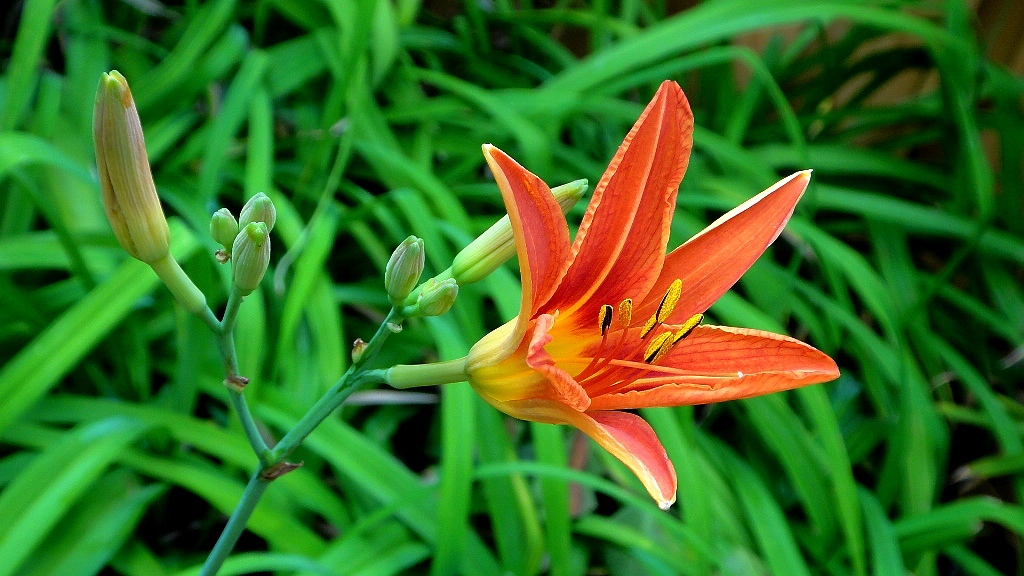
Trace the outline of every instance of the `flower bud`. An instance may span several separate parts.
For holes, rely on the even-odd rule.
[[[439,282],[433,279],[428,280],[423,286],[417,301],[419,316],[436,316],[444,314],[452,307],[458,294],[459,286],[453,277]]]
[[[384,283],[391,302],[396,306],[401,304],[416,286],[424,268],[424,249],[422,239],[410,235],[395,249],[386,266]]]
[[[484,278],[516,254],[516,249],[509,217],[506,215],[469,244],[454,259],[451,270],[452,277],[461,285],[476,282]],[[553,188],[552,194],[564,213],[571,209],[587,190],[588,184],[587,179],[581,179]]]
[[[227,250],[231,250],[235,239],[239,230],[239,225],[236,219],[227,208],[221,208],[213,214],[210,224],[210,232],[213,239]]]
[[[166,256],[169,250],[169,231],[151,173],[140,121],[129,87],[124,77],[116,71],[102,74],[95,101],[93,130],[98,172],[105,212],[119,244],[133,257],[147,263],[152,263]]]
[[[259,285],[268,267],[270,256],[270,243],[268,227],[264,222],[252,222],[243,228],[235,238],[232,248],[233,272],[233,281],[235,287],[244,297],[253,292]]]
[[[276,209],[270,198],[265,194],[261,192],[256,194],[247,201],[240,212],[239,223],[240,228],[245,228],[249,223],[256,222],[262,222],[266,224],[268,232],[273,230],[276,219]]]

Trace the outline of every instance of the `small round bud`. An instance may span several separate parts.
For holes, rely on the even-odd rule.
[[[270,258],[270,243],[268,227],[264,222],[252,222],[243,228],[236,237],[232,246],[233,276],[234,287],[244,296],[248,295],[258,287],[268,267]]]
[[[385,270],[385,287],[391,301],[396,306],[401,304],[416,286],[423,271],[425,258],[423,240],[414,236],[408,236],[395,250],[391,256]]]
[[[238,222],[227,208],[221,208],[213,214],[210,224],[210,231],[213,239],[227,250],[231,250],[239,229]]]
[[[247,201],[240,212],[239,223],[240,228],[246,227],[249,223],[256,222],[262,222],[266,224],[268,232],[273,230],[276,219],[276,209],[270,198],[265,194],[261,192],[256,194]]]
[[[452,277],[439,282],[431,279],[424,283],[417,302],[418,311],[420,316],[437,316],[446,313],[455,302],[459,289],[457,282]]]
[[[93,130],[98,172],[104,208],[112,229],[120,245],[133,257],[151,265],[169,253],[169,231],[151,173],[141,125],[131,92],[124,77],[116,71],[102,74],[95,101]]]

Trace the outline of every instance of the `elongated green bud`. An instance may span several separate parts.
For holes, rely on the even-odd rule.
[[[445,313],[454,305],[460,287],[452,277],[439,282],[430,278],[424,285],[419,295],[416,305],[420,316],[437,316]]]
[[[102,74],[95,101],[93,131],[99,177],[105,211],[116,238],[125,251],[135,258],[150,264],[166,256],[169,250],[169,230],[152,177],[140,121],[127,81],[117,70]]]
[[[385,287],[391,301],[396,306],[401,304],[416,286],[424,268],[424,248],[422,239],[409,235],[395,250],[391,256],[385,270]]]
[[[211,219],[210,226],[211,237],[226,250],[231,250],[234,242],[239,230],[239,225],[236,219],[227,208],[221,208],[214,213]]]
[[[240,228],[246,227],[249,223],[256,222],[264,222],[267,226],[268,232],[273,230],[276,219],[276,209],[270,198],[265,194],[261,192],[256,194],[248,200],[241,210],[239,218],[239,224]]]
[[[451,269],[451,276],[461,285],[472,283],[483,279],[513,256],[516,252],[510,220],[507,214],[474,240],[455,257]],[[553,188],[552,193],[564,213],[571,209],[587,190],[589,181],[581,179]]]
[[[262,222],[252,222],[243,228],[235,238],[232,249],[233,273],[233,281],[235,287],[244,297],[253,292],[259,285],[269,265],[271,246],[269,236],[268,226]]]

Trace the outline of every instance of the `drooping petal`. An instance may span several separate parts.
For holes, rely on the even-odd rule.
[[[500,190],[510,218],[519,259],[522,282],[522,293],[519,320],[510,339],[510,345],[516,345],[525,332],[529,319],[534,316],[540,304],[548,299],[558,286],[559,274],[569,252],[569,238],[566,221],[548,186],[539,178],[528,171],[499,149],[486,143],[483,148],[485,158],[493,173]]]
[[[745,398],[833,380],[839,376],[838,367],[830,357],[807,344],[787,336],[751,329],[714,326],[699,326],[659,361],[659,365],[633,382],[612,392],[592,396],[591,410],[613,410],[645,407],[702,404]]]
[[[499,409],[514,417],[525,420],[557,424],[569,424],[581,430],[621,461],[639,478],[652,497],[656,500],[661,508],[667,510],[676,499],[677,479],[674,468],[656,434],[647,422],[640,417],[631,413],[612,411],[599,411],[577,412],[560,403],[544,400],[525,400],[518,402],[511,402],[500,405]]]
[[[635,314],[644,319],[653,313],[662,295],[676,278],[682,280],[682,296],[668,322],[681,323],[692,315],[704,311],[733,285],[775,239],[779,236],[792,214],[810,179],[810,170],[793,174],[724,215],[667,256],[662,270],[647,299]]]
[[[631,413],[615,411],[592,411],[574,415],[570,422],[593,439],[606,450],[625,464],[640,480],[649,493],[663,510],[667,510],[676,500],[677,477],[673,466],[665,450],[650,425],[640,417]]]
[[[677,84],[666,80],[624,140],[596,188],[572,247],[572,262],[567,266],[560,288],[541,311],[552,312],[559,309],[566,315],[579,307],[578,317],[591,322],[601,304],[629,297],[642,297],[655,280],[662,264],[678,187],[688,162],[692,141],[693,117],[685,97]]]

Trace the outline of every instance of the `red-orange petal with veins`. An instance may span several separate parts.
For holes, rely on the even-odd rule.
[[[540,311],[551,312],[559,308],[566,315],[579,305],[586,305],[577,317],[592,323],[601,304],[631,296],[642,296],[656,279],[662,263],[677,191],[687,163],[692,143],[693,118],[685,97],[677,84],[666,80],[624,140],[596,188],[572,248],[573,256],[557,292]]]
[[[649,493],[656,501],[661,509],[666,510],[676,501],[677,476],[665,450],[650,425],[640,417],[632,413],[613,411],[590,411],[571,416],[570,423],[584,432],[610,453],[624,463],[640,480]]]
[[[810,179],[810,171],[803,171],[791,175],[724,215],[667,256],[659,278],[643,304],[634,313],[636,317],[646,318],[652,315],[664,293],[676,278],[682,281],[682,296],[668,322],[681,323],[694,314],[705,311],[741,277],[782,231],[792,214]]]
[[[541,303],[547,300],[557,287],[561,268],[568,255],[569,247],[569,238],[566,221],[548,186],[539,178],[524,168],[501,150],[486,143],[483,148],[485,158],[493,173],[500,190],[509,215],[520,263],[522,282],[522,295],[519,319],[532,317]],[[521,336],[525,326],[519,326],[516,331]]]
[[[653,372],[612,393],[592,396],[591,410],[614,410],[646,407],[703,404],[745,398],[833,380],[839,376],[838,367],[829,356],[798,340],[785,336],[757,330],[715,326],[699,326],[658,363],[666,367],[666,374],[673,368],[687,374],[660,376]]]

